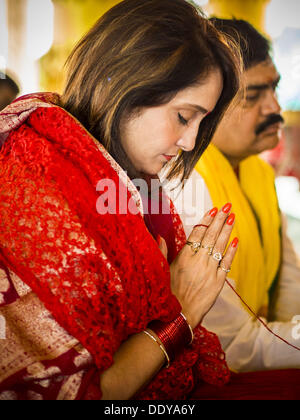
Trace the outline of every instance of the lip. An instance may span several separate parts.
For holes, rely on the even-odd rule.
[[[168,161],[169,161],[175,157],[177,155],[165,155],[164,153],[163,157]]]
[[[272,134],[277,132],[282,129],[282,123],[277,123],[275,124],[274,124],[265,129],[263,133],[265,133]]]

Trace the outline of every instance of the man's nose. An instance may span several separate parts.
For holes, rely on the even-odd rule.
[[[279,114],[281,111],[281,107],[278,101],[277,95],[275,94],[277,93],[272,90],[268,90],[270,91],[267,91],[262,106],[262,111],[263,115],[275,114]]]

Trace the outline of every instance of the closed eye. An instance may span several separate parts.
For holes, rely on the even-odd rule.
[[[247,96],[246,99],[248,101],[254,101],[259,99],[260,98],[260,94],[258,92],[258,94],[250,96]]]
[[[179,113],[178,112],[178,116],[179,122],[183,125],[187,125],[188,123],[188,121]]]

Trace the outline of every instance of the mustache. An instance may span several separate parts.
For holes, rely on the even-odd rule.
[[[268,127],[273,125],[277,123],[284,123],[285,121],[283,117],[279,114],[271,114],[267,119],[256,128],[255,134],[258,135],[260,134],[268,128]]]

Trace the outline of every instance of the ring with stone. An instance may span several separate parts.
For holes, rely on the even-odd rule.
[[[186,241],[186,244],[190,246],[195,254],[198,252],[201,247],[201,242],[196,242]]]
[[[223,264],[220,264],[218,268],[222,270],[223,271],[228,274],[231,270],[231,268],[227,269],[226,268],[221,265]]]
[[[219,252],[217,252],[213,254],[212,257],[213,258],[220,263],[222,261],[223,257],[223,255]]]

